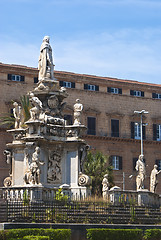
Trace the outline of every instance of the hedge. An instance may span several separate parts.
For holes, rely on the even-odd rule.
[[[33,236],[27,236],[23,237],[23,240],[49,240],[49,236],[35,236],[31,235]]]
[[[160,240],[161,238],[161,230],[159,229],[149,229],[145,231],[144,235],[144,239],[149,240]]]
[[[101,228],[103,229],[87,229],[87,239],[94,240],[121,240],[119,239],[124,240],[142,240],[143,238],[143,231],[139,229],[107,229]]]
[[[35,237],[42,236],[48,236],[48,239],[51,240],[70,240],[71,232],[71,230],[69,229],[41,229],[43,228],[37,229],[33,229],[33,228],[31,229],[20,229],[2,230],[0,232],[0,240],[21,240],[26,236],[37,236]],[[33,238],[28,238],[31,239]],[[38,239],[37,237],[36,240]],[[41,239],[40,237],[39,239]]]

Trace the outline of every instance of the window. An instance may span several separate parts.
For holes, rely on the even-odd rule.
[[[113,170],[121,170],[122,168],[122,157],[120,156],[116,156],[114,155],[110,157],[110,165],[113,166]]]
[[[155,160],[155,164],[158,165],[158,170],[161,170],[161,160]]]
[[[38,83],[38,77],[34,77],[34,83]]]
[[[67,114],[65,115],[64,116],[64,120],[66,120],[66,125],[72,125],[73,123],[72,115]]]
[[[161,94],[157,93],[152,93],[152,98],[159,99],[161,99]]]
[[[61,81],[60,80],[59,84],[61,87],[70,88],[75,88],[75,82]]]
[[[130,95],[140,97],[144,97],[144,92],[143,91],[131,90],[130,91]]]
[[[141,139],[141,132],[140,125],[142,124],[138,123],[135,122],[134,125],[134,133],[135,139]]]
[[[25,77],[23,76],[11,74],[8,74],[8,80],[15,81],[23,81],[24,82],[25,81]]]
[[[87,117],[87,134],[90,135],[96,135],[96,118],[94,117]]]
[[[117,94],[122,94],[122,89],[121,88],[107,87],[107,92]]]
[[[153,124],[153,140],[161,141],[161,124]]]
[[[111,137],[119,137],[119,120],[113,119],[111,119]]]
[[[131,122],[131,138],[136,139],[141,139],[141,130],[140,123],[136,122]],[[145,132],[146,134],[145,130],[145,126],[143,124],[142,130],[143,128],[143,139],[147,138],[146,137]]]
[[[84,84],[84,88],[85,90],[94,91],[99,91],[99,86],[97,85]]]

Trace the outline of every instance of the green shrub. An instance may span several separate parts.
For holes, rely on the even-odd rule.
[[[0,238],[0,240],[22,240],[25,236],[29,237],[30,236],[48,236],[48,239],[51,240],[69,240],[71,235],[71,230],[69,229],[43,229],[39,228],[41,229],[16,229],[6,230],[0,231],[0,236],[2,236],[2,238]],[[31,237],[30,239],[32,239]]]
[[[47,236],[35,236],[31,235],[33,236],[27,236],[23,237],[23,240],[49,240],[49,237]]]
[[[121,240],[119,239],[124,240],[142,240],[143,234],[142,230],[138,229],[105,229],[101,228],[103,229],[87,229],[87,239],[94,240]]]
[[[144,239],[149,240],[160,240],[161,238],[161,230],[159,229],[149,229],[145,231],[144,235]]]

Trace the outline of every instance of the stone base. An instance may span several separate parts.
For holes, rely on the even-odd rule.
[[[147,189],[143,189],[139,191],[131,191],[111,190],[109,191],[110,199],[111,204],[119,206],[129,204],[135,204],[139,206],[156,207],[157,207],[161,206],[161,197],[157,194],[151,192]]]

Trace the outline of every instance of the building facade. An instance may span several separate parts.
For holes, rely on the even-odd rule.
[[[67,124],[71,124],[73,120],[73,109],[76,99],[80,99],[84,107],[82,117],[82,123],[87,126],[87,132],[84,138],[91,147],[92,150],[101,151],[108,157],[108,161],[113,167],[115,185],[119,186],[127,190],[136,190],[136,185],[135,180],[136,176],[135,165],[140,152],[140,139],[141,135],[140,128],[140,115],[133,112],[139,111],[144,109],[150,113],[143,116],[143,139],[144,159],[146,167],[146,171],[145,188],[149,189],[150,174],[154,164],[157,164],[160,171],[161,167],[161,85],[145,83],[134,81],[106,77],[102,77],[59,71],[55,71],[55,78],[59,81],[59,85],[67,88],[68,96],[66,100],[67,104],[64,114]],[[5,113],[10,113],[13,107],[12,104],[13,101],[19,101],[20,97],[24,95],[35,87],[38,77],[38,69],[24,66],[4,64],[0,63],[0,83],[1,87],[0,102],[0,109],[1,117]],[[11,136],[6,132],[6,128],[1,126],[0,129],[0,185],[3,186],[3,180],[8,174],[9,168],[6,163],[5,157],[3,152],[6,147],[6,143],[11,141]],[[161,193],[161,175],[158,175],[158,180],[157,193]]]

